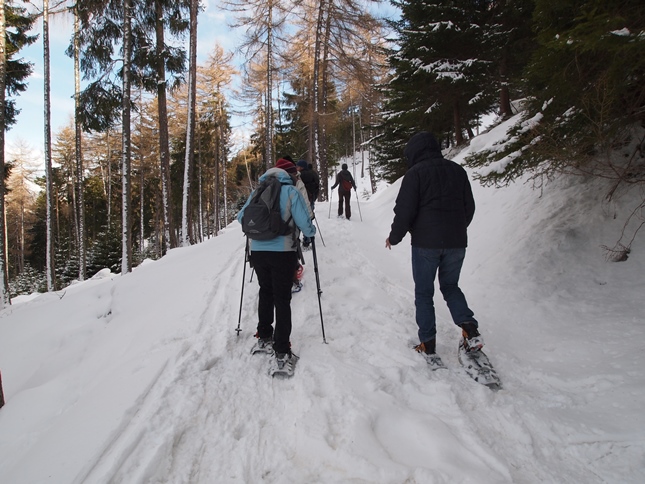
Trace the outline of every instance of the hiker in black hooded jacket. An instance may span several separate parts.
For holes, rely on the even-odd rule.
[[[475,204],[467,174],[463,168],[454,162],[443,158],[439,144],[431,133],[423,132],[412,137],[405,149],[408,167],[396,200],[395,215],[389,239],[391,245],[397,245],[409,231],[412,246],[437,249],[454,248],[465,248],[467,244],[467,228],[474,216]]]
[[[419,132],[411,138],[405,148],[408,170],[403,178],[394,209],[395,215],[386,244],[388,249],[402,241],[408,231],[411,235],[413,276],[415,283],[416,319],[420,343],[416,350],[430,357],[429,364],[436,358],[436,322],[433,302],[435,277],[438,271],[440,288],[455,324],[463,330],[463,343],[468,351],[481,349],[483,341],[478,331],[478,324],[458,284],[467,244],[467,228],[474,216],[475,204],[468,176],[464,168],[452,161],[443,158],[440,147],[434,136],[428,132]]]
[[[351,216],[351,210],[350,201],[352,188],[356,191],[356,185],[352,175],[348,170],[347,164],[342,164],[342,168],[336,177],[335,184],[330,188],[332,190],[339,186],[338,193],[339,197],[338,208],[338,217],[342,217],[343,213],[343,205],[345,209],[345,215],[348,221]]]

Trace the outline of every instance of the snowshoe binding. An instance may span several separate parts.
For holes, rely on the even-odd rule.
[[[251,349],[251,354],[262,353],[272,355],[274,354],[273,345],[273,337],[265,338],[259,338],[256,332],[256,338],[258,338],[257,342],[253,346]]]
[[[295,371],[295,367],[299,357],[290,351],[289,353],[276,353],[269,369],[270,376],[274,377],[278,376],[288,378],[293,376]]]
[[[293,293],[291,294],[297,293],[301,291],[303,287],[303,283],[300,281],[298,281],[293,283],[291,292]]]
[[[425,359],[429,367],[432,371],[439,369],[446,369],[446,367],[439,356],[436,354],[435,350],[436,340],[431,340],[427,342],[423,342],[418,345],[414,346],[413,349],[422,355]]]

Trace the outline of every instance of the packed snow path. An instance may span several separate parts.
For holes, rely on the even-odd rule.
[[[545,376],[533,361],[522,361],[523,348],[497,348],[494,323],[481,316],[483,329],[490,343],[487,348],[507,387],[497,394],[473,382],[460,370],[455,351],[459,333],[439,296],[437,303],[439,318],[439,351],[451,370],[432,373],[410,347],[415,340],[413,296],[407,243],[390,252],[383,248],[388,222],[373,219],[370,204],[364,204],[365,221],[319,217],[326,247],[318,237],[317,250],[327,344],[323,345],[312,253],[306,252],[305,288],[293,297],[293,346],[301,358],[295,378],[287,381],[267,377],[268,359],[262,355],[250,355],[256,319],[257,286],[247,269],[240,337],[235,334],[243,266],[243,239],[236,226],[222,237],[237,239],[230,254],[218,256],[224,263],[202,282],[206,296],[203,307],[191,312],[199,317],[196,331],[182,342],[180,351],[142,395],[131,419],[124,423],[82,480],[89,482],[394,482],[602,482],[621,471],[611,464],[613,453],[630,454],[630,446],[595,437],[596,430],[581,425],[579,414],[594,400],[595,386],[603,376],[586,381],[590,391],[586,396],[555,376]],[[476,280],[464,276],[465,292]],[[382,246],[378,259],[370,244]],[[319,213],[325,214],[325,204],[320,204]]]
[[[477,208],[461,284],[481,326],[488,352],[505,386],[495,393],[471,380],[459,367],[455,350],[459,336],[439,293],[435,299],[438,317],[438,350],[449,370],[432,372],[410,346],[416,342],[409,237],[391,251],[384,248],[399,183],[361,203],[362,222],[353,197],[353,220],[338,219],[324,202],[316,208],[326,247],[316,238],[327,345],[323,343],[312,254],[307,251],[303,290],[293,296],[293,350],[301,357],[294,377],[288,381],[269,378],[267,356],[250,354],[256,322],[257,283],[246,268],[241,334],[236,336],[245,242],[236,222],[215,238],[190,248],[173,250],[160,261],[143,264],[131,274],[93,280],[7,308],[0,319],[0,364],[8,403],[0,412],[0,481],[15,484],[42,482],[91,483],[424,483],[636,483],[645,482],[645,418],[642,411],[645,391],[642,312],[636,295],[644,293],[642,243],[629,264],[606,264],[597,251],[612,220],[590,221],[593,206],[571,206],[582,188],[576,184],[542,195],[520,184],[497,192],[474,185]]]

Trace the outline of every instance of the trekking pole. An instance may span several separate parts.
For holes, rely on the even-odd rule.
[[[321,296],[322,292],[320,286],[319,274],[317,260],[315,241],[314,237],[311,237],[311,243],[313,256],[314,266],[314,270],[316,278],[318,297],[320,315],[323,341],[326,345],[327,344],[324,327],[322,308],[321,301]]]
[[[363,221],[361,212],[360,207],[359,198],[356,189],[354,189],[355,191],[357,203],[358,208],[359,212],[360,220]]]
[[[321,240],[322,242],[324,247],[326,247],[324,240],[324,238],[322,236],[322,231],[321,233],[320,228],[316,218],[314,218],[314,220],[316,224],[318,231],[319,236],[320,234]]]
[[[236,330],[238,338],[241,331],[240,324],[241,326],[241,315],[242,311],[243,297],[245,281],[245,275],[246,265],[248,260],[249,250],[249,241],[247,236],[246,243],[244,260],[244,264],[242,282],[240,304],[238,320],[238,324]]]
[[[2,387],[2,383],[1,372],[0,374],[0,408],[4,407],[5,401],[4,395]]]

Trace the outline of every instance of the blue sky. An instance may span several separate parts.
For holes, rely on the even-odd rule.
[[[11,153],[20,141],[32,148],[36,159],[43,159],[44,133],[43,55],[42,48],[42,23],[38,22],[33,32],[41,34],[39,40],[33,45],[21,51],[21,56],[34,64],[34,73],[30,76],[28,90],[16,98],[17,106],[21,111],[17,122],[6,134],[6,144],[7,160],[11,160]],[[64,54],[69,44],[73,28],[71,16],[57,16],[50,19],[51,123],[52,141],[62,128],[71,123],[73,112],[74,81],[72,60]],[[206,9],[200,13],[198,23],[198,62],[204,62],[216,43],[228,51],[234,50],[239,43],[241,34],[229,28],[227,19],[230,14],[220,9],[217,0],[201,0]],[[390,4],[386,2],[377,9],[381,13],[394,11]],[[239,119],[236,123],[245,123],[244,119]],[[245,132],[243,127],[237,132]],[[232,120],[235,128],[236,120]]]
[[[44,141],[44,99],[42,35],[42,23],[38,22],[33,32],[40,35],[39,40],[31,46],[21,51],[21,57],[34,64],[34,72],[30,78],[27,91],[16,98],[17,106],[21,111],[18,117],[18,121],[6,134],[6,149],[9,160],[12,149],[20,140],[33,148],[37,155],[43,151]],[[51,123],[52,139],[55,139],[56,133],[71,122],[74,108],[72,96],[74,92],[73,60],[64,54],[71,39],[73,27],[71,16],[55,16],[50,19],[50,42],[51,58],[50,62],[51,80]],[[203,1],[207,8],[199,14],[198,37],[198,61],[204,61],[214,45],[218,43],[227,50],[233,50],[238,42],[239,35],[228,27],[225,13],[215,6]]]

